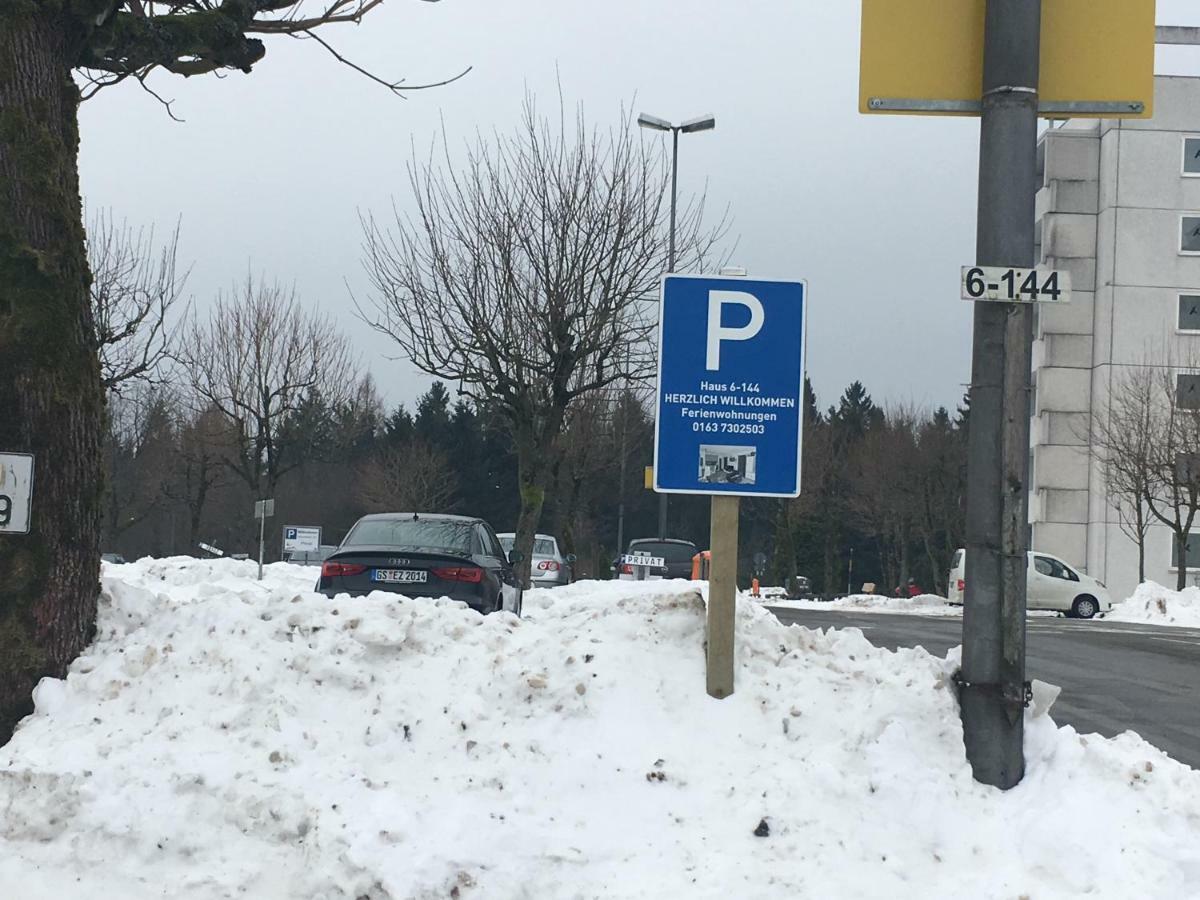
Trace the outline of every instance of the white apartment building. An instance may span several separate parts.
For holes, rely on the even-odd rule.
[[[1137,546],[1119,527],[1117,514],[1107,497],[1101,464],[1089,447],[1094,439],[1092,416],[1106,407],[1107,397],[1123,367],[1141,365],[1153,354],[1158,365],[1200,354],[1200,78],[1156,77],[1154,117],[1148,120],[1074,120],[1045,132],[1039,144],[1039,165],[1043,178],[1037,201],[1039,254],[1046,265],[1071,271],[1073,296],[1071,304],[1038,304],[1033,360],[1030,514],[1033,547],[1059,556],[1107,583],[1115,599],[1130,595],[1137,583]],[[1146,537],[1146,578],[1174,587],[1176,574],[1171,531],[1155,525]],[[1200,533],[1187,564],[1200,580]]]

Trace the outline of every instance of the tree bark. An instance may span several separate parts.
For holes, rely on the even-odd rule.
[[[522,554],[521,560],[514,568],[524,587],[529,588],[531,584],[531,571],[532,553],[537,527],[541,517],[554,463],[552,448],[543,444],[534,433],[518,421],[512,421],[517,463],[520,506],[514,541],[514,549]]]
[[[61,677],[94,633],[98,589],[100,520],[103,500],[101,453],[103,394],[94,342],[77,170],[79,93],[71,78],[69,28],[56,4],[6,4],[0,7],[0,451],[33,453],[35,457],[31,526],[29,535],[0,535],[0,744],[7,742],[17,721],[32,710],[31,691],[43,676]]]
[[[1139,502],[1136,515],[1136,523],[1138,531],[1137,548],[1138,546],[1138,586],[1146,582],[1145,572],[1145,548],[1146,542],[1147,524]]]

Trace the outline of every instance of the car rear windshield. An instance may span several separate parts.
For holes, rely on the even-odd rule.
[[[533,547],[533,554],[539,556],[556,556],[556,546],[554,541],[549,539],[535,539]],[[511,552],[515,545],[515,538],[511,536],[502,536],[499,539],[505,552]]]
[[[693,545],[677,543],[648,541],[640,542],[630,544],[630,553],[646,554],[663,558],[666,563],[690,562],[697,551]]]
[[[474,525],[469,522],[405,519],[373,519],[358,522],[345,539],[344,546],[362,546],[377,545],[416,550],[423,549],[469,555],[471,551]]]

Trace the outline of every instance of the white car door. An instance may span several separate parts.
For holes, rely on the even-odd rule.
[[[1049,556],[1037,555],[1035,559],[1036,574],[1039,581],[1039,598],[1042,602],[1039,608],[1067,611],[1071,610],[1079,585],[1078,576],[1060,560]]]
[[[1043,558],[1031,553],[1029,559],[1027,583],[1027,609],[1040,609],[1053,608],[1049,605],[1052,588],[1049,576],[1050,566]]]

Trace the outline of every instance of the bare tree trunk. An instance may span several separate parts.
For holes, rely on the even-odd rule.
[[[1137,544],[1138,550],[1138,584],[1140,585],[1146,582],[1145,571],[1145,553],[1146,535],[1148,528],[1148,524],[1146,520],[1146,516],[1139,503],[1136,508],[1136,520],[1138,532]]]
[[[835,573],[836,557],[836,547],[833,534],[827,530],[824,541],[824,560],[823,573],[824,579],[823,592],[827,594],[835,594],[840,592],[838,577]]]
[[[945,584],[943,568],[938,559],[927,530],[922,529],[921,535],[922,545],[927,559],[930,565],[930,569],[934,583],[925,592],[944,596],[942,585]]]
[[[521,561],[515,567],[524,587],[530,588],[532,553],[537,527],[540,521],[550,475],[549,468],[545,463],[548,454],[542,452],[530,438],[518,438],[516,445],[518,460],[518,486],[520,498],[520,508],[513,547],[522,554]]]
[[[99,532],[102,499],[101,450],[103,397],[94,342],[76,161],[78,91],[72,81],[65,36],[69,31],[52,4],[6,4],[0,7],[0,450],[34,453],[36,463],[30,534],[0,536],[0,745],[7,741],[17,720],[32,710],[31,691],[42,676],[60,676],[93,636],[98,592]]]
[[[773,570],[778,584],[787,585],[792,577],[798,575],[797,551],[795,529],[788,513],[790,501],[780,501],[776,518],[775,539],[776,550],[773,561]]]
[[[1188,561],[1187,556],[1187,546],[1188,530],[1176,534],[1175,538],[1177,542],[1178,550],[1178,562],[1176,591],[1183,591],[1186,586],[1187,565]]]

